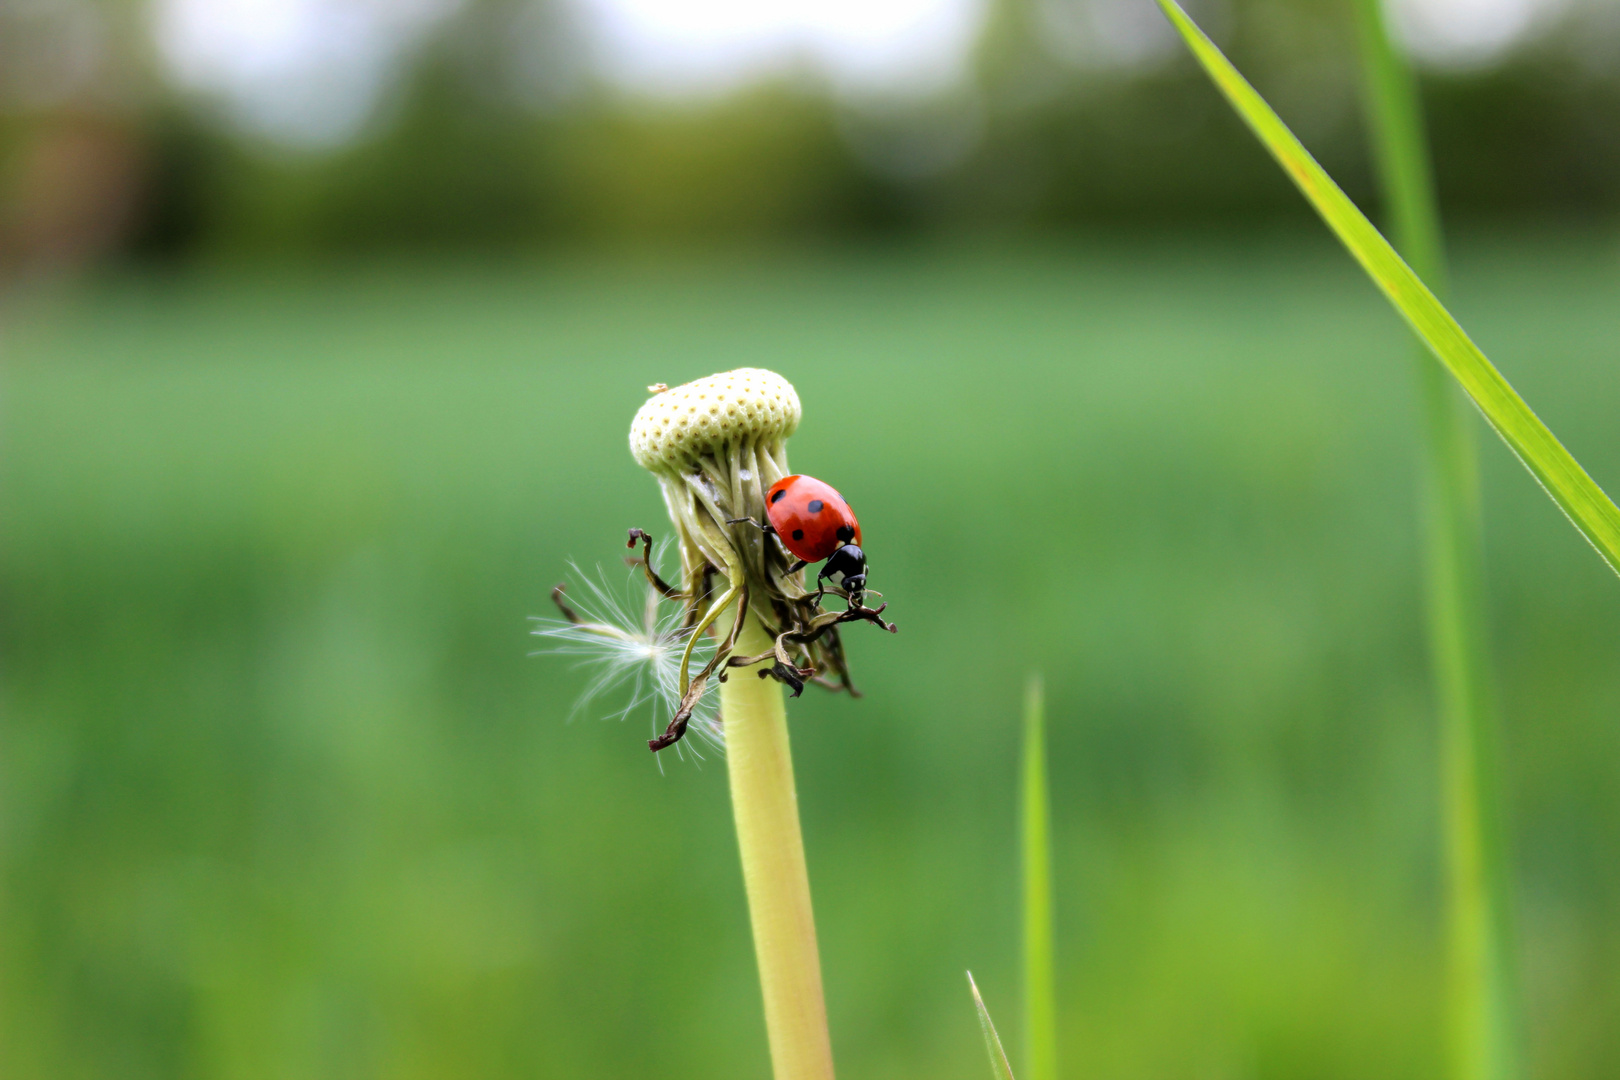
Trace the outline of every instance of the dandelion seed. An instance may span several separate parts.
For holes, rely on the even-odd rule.
[[[599,563],[591,574],[571,562],[570,581],[557,589],[558,605],[575,617],[534,617],[532,635],[546,642],[534,655],[574,656],[592,673],[570,715],[570,720],[598,704],[603,719],[625,720],[649,706],[655,735],[663,726],[663,718],[680,706],[679,666],[690,632],[678,607],[660,603],[661,598],[640,570],[631,568],[619,583]],[[715,693],[706,693],[693,711],[691,729],[717,749],[724,746]],[[705,664],[715,648],[711,640],[701,639],[693,646],[693,655]],[[651,565],[657,565],[671,544],[664,542],[652,556]]]

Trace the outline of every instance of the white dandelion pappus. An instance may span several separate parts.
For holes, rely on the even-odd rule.
[[[595,669],[569,717],[577,716],[591,703],[623,691],[626,703],[609,710],[603,718],[623,720],[649,704],[655,735],[680,706],[679,666],[689,632],[683,625],[685,609],[660,597],[637,566],[628,567],[623,585],[616,588],[600,564],[592,576],[572,561],[570,578],[560,598],[579,616],[579,622],[553,617],[531,617],[536,626],[530,633],[547,643],[530,655],[579,656],[581,667]],[[689,728],[717,748],[724,748],[716,697],[711,687],[694,709]],[[714,642],[704,639],[693,648],[694,666],[702,666],[713,652]],[[653,555],[656,566],[670,545],[666,540]]]

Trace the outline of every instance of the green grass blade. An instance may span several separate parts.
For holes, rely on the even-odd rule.
[[[1453,1080],[1511,1080],[1520,1074],[1505,857],[1500,844],[1500,780],[1493,766],[1494,718],[1488,702],[1483,607],[1481,596],[1477,450],[1465,406],[1443,370],[1425,354],[1418,359],[1425,420],[1427,568],[1430,647],[1440,719],[1446,866],[1447,994],[1449,1074]],[[1394,242],[1410,266],[1439,292],[1445,279],[1442,233],[1414,72],[1388,32],[1382,0],[1356,0],[1373,148]]]
[[[1021,790],[1024,915],[1023,926],[1027,1080],[1057,1080],[1056,1023],[1051,866],[1050,816],[1044,726],[1044,687],[1037,674],[1029,679],[1025,696]]]
[[[1371,142],[1394,245],[1410,267],[1437,295],[1445,292],[1445,258],[1438,204],[1414,72],[1389,34],[1382,0],[1355,0],[1365,82]]]
[[[1304,148],[1277,115],[1173,0],[1158,2],[1214,82],[1384,294],[1471,397],[1484,416],[1562,510],[1616,572],[1620,574],[1620,511],[1512,388],[1436,298]]]
[[[970,971],[967,976],[992,1068],[993,1080],[1014,1080],[1011,1069],[993,1023]]]

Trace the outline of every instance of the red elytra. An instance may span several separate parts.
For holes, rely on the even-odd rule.
[[[784,477],[771,486],[766,497],[767,516],[785,547],[795,556],[808,562],[818,562],[831,556],[838,548],[852,540],[858,547],[861,542],[860,525],[848,504],[832,486],[812,477],[798,474]]]

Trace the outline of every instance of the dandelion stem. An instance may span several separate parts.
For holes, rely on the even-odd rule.
[[[753,668],[732,670],[720,690],[733,807],[763,995],[765,1016],[775,1080],[831,1080],[834,1075],[807,872],[801,834],[782,688],[775,680],[759,678]],[[737,644],[743,656],[769,652],[773,643],[756,619],[747,620]]]

